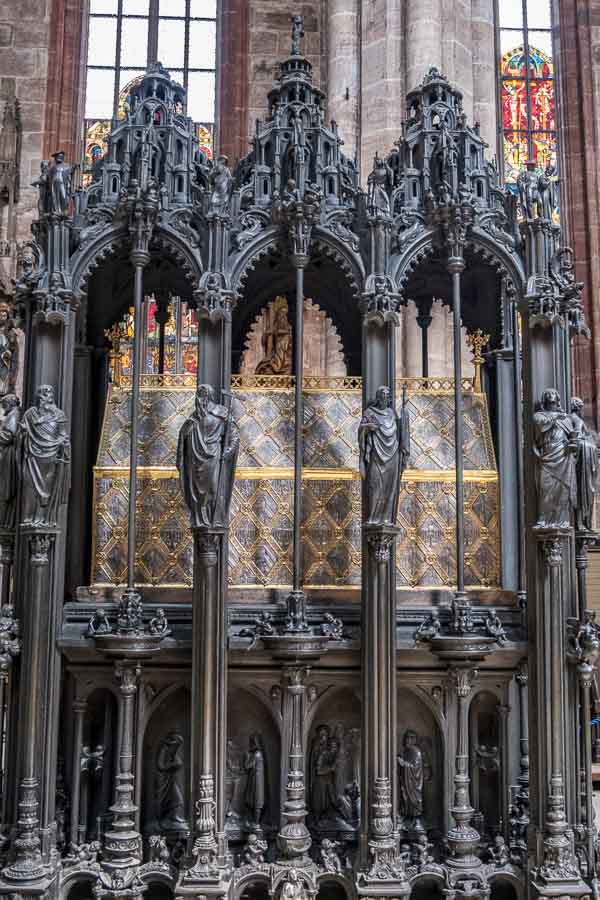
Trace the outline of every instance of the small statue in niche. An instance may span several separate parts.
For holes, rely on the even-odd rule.
[[[322,866],[328,872],[337,874],[341,874],[342,870],[342,864],[338,852],[341,845],[339,842],[324,838],[321,842],[319,850],[319,855]]]
[[[586,424],[583,418],[583,401],[577,397],[573,397],[571,401],[571,417],[578,440],[576,459],[577,501],[576,514],[576,526],[578,530],[593,530],[593,515],[595,500],[595,494],[598,471],[598,449],[595,436]]]
[[[153,635],[162,636],[166,636],[169,631],[168,621],[163,608],[158,608],[156,616],[152,618],[149,623],[149,633]]]
[[[315,737],[312,742],[309,765],[311,778],[310,803],[311,812],[314,819],[317,822],[326,811],[329,804],[330,793],[329,788],[330,776],[334,769],[329,762],[329,749],[330,731],[329,726],[322,724],[317,727]]]
[[[13,394],[6,394],[0,401],[3,417],[0,423],[0,528],[14,528],[16,515],[16,506],[18,479],[17,444],[21,415],[20,400]]]
[[[224,155],[220,155],[210,173],[209,180],[209,185],[211,191],[209,205],[209,214],[226,215],[229,211],[230,204],[233,187],[233,178],[228,163],[228,157]]]
[[[170,861],[170,854],[166,840],[163,836],[157,835],[152,835],[148,838],[149,858],[150,862],[164,867],[169,865]]]
[[[266,841],[261,838],[257,834],[253,833],[248,836],[248,838],[243,850],[243,860],[244,864],[254,867],[259,866],[265,863],[265,854],[268,849],[268,845]]]
[[[19,350],[17,333],[11,313],[11,309],[8,303],[0,300],[0,399],[8,394],[14,393],[18,369],[18,360]]]
[[[44,192],[44,204],[45,212],[53,214],[64,215],[68,214],[70,200],[73,192],[72,188],[73,174],[79,168],[79,164],[70,165],[66,163],[64,151],[59,151],[51,155],[54,162],[48,165],[45,173],[41,173],[38,186],[41,196]]]
[[[248,814],[248,821],[250,828],[260,832],[260,824],[265,805],[266,787],[265,759],[262,744],[262,737],[258,734],[252,734],[249,738],[249,748],[246,754],[244,765],[247,776],[245,795],[245,803]]]
[[[536,463],[536,482],[538,502],[538,527],[569,527],[571,511],[577,507],[577,490],[575,460],[578,449],[577,433],[574,429],[572,418],[561,409],[559,393],[554,389],[547,389],[542,393],[541,408],[533,415],[534,451]]]
[[[308,900],[308,894],[301,880],[297,869],[291,868],[287,874],[286,879],[283,883],[280,896],[280,900]]]
[[[87,636],[92,637],[98,634],[106,634],[110,633],[112,629],[105,610],[100,608],[92,615],[88,623]]]
[[[41,385],[35,393],[36,403],[25,412],[21,421],[19,434],[22,448],[22,477],[23,525],[34,525],[55,526],[59,507],[67,501],[70,484],[70,441],[66,416],[54,403],[54,388],[49,385]]]
[[[242,754],[232,739],[228,737],[226,748],[225,805],[225,814],[229,826],[238,826],[241,818],[239,810],[240,806],[239,795],[243,773],[242,764]]]
[[[179,436],[177,452],[177,465],[180,475],[184,499],[189,510],[192,528],[223,528],[228,524],[229,512],[235,468],[239,446],[239,433],[230,409],[214,402],[213,388],[209,385],[200,385],[197,390],[194,413],[182,426]]]
[[[184,770],[183,747],[184,741],[182,735],[174,731],[167,734],[160,742],[156,762],[156,791],[158,810],[158,817],[160,828],[165,831],[188,831],[188,825],[185,818],[185,808],[183,788]]]
[[[410,452],[410,426],[405,397],[400,418],[392,406],[390,389],[384,385],[377,389],[375,402],[366,408],[359,426],[360,471],[366,487],[366,509],[364,517],[367,525],[394,525],[396,521],[401,477],[407,465]]]
[[[392,170],[385,160],[380,158],[376,155],[374,158],[373,168],[368,177],[368,201],[369,209],[376,213],[381,213],[385,215],[391,215],[391,202],[390,197],[393,184],[393,174]]]
[[[360,790],[358,784],[360,776],[360,731],[356,728],[345,728],[341,722],[337,722],[331,729],[329,725],[319,725],[312,743],[308,769],[310,773],[310,809],[313,826],[318,829],[326,831],[340,830],[353,832],[358,826],[360,815]]]
[[[423,813],[423,792],[425,773],[423,754],[419,746],[417,733],[409,728],[404,734],[403,743],[403,752],[397,756],[397,760],[400,771],[400,810],[403,817],[403,827],[409,832],[419,832],[424,830],[421,820]]]
[[[535,162],[528,162],[525,170],[521,171],[517,179],[517,185],[523,214],[527,220],[532,220],[539,215],[541,206],[539,188],[539,180],[536,170],[536,166]]]
[[[288,316],[288,303],[285,297],[277,297],[265,312],[265,331],[262,340],[264,354],[263,358],[256,367],[255,374],[260,375],[287,375],[292,373],[292,331]]]
[[[556,205],[554,195],[554,183],[551,178],[555,174],[555,170],[552,165],[548,165],[538,178],[538,188],[539,202],[541,217],[548,221],[552,221],[553,210]]]

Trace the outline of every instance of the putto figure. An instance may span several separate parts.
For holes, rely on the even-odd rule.
[[[571,512],[577,506],[576,459],[579,444],[572,418],[561,409],[560,397],[556,389],[547,389],[542,393],[541,408],[533,415],[534,437],[534,452],[537,464],[536,477],[538,504],[538,526],[544,528],[569,527]]]
[[[576,457],[577,502],[576,519],[577,530],[593,530],[593,516],[598,468],[598,449],[595,436],[586,424],[583,418],[583,401],[577,397],[571,397],[571,416],[574,430],[578,439],[578,447]]]
[[[390,388],[383,386],[378,388],[374,403],[365,410],[359,428],[360,470],[366,489],[366,508],[364,518],[367,525],[394,525],[396,520],[401,477],[406,467],[410,451],[410,427],[406,403],[404,399],[400,418],[392,406]]]
[[[16,503],[18,479],[17,452],[17,441],[22,412],[19,399],[13,394],[6,394],[0,401],[3,416],[0,427],[0,528],[13,528],[15,524]]]
[[[36,404],[26,411],[20,424],[20,439],[22,447],[22,499],[23,525],[33,525],[56,526],[59,507],[67,501],[70,484],[70,440],[66,416],[54,403],[54,388],[49,385],[41,385],[35,395]]]
[[[179,436],[177,452],[177,467],[179,471],[184,498],[189,510],[192,528],[202,528],[225,527],[228,522],[229,510],[239,443],[239,433],[230,409],[214,402],[214,394],[211,385],[200,385],[196,393],[195,412],[182,426]]]

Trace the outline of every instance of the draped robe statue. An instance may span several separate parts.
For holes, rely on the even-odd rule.
[[[405,819],[410,821],[413,829],[421,826],[419,820],[423,813],[423,798],[424,768],[422,752],[418,746],[418,735],[412,730],[407,730],[404,735],[403,746],[403,753],[398,756],[398,764],[400,768],[400,790],[401,812]]]
[[[183,737],[177,732],[170,732],[162,740],[158,750],[156,764],[157,773],[156,782],[159,824],[162,830],[187,830],[188,826],[185,817],[185,808],[183,790],[184,764],[183,755]]]
[[[253,733],[249,738],[249,748],[245,760],[245,769],[247,773],[247,778],[245,794],[245,804],[249,814],[251,825],[256,828],[260,828],[260,822],[265,805],[265,762],[261,736]]]
[[[534,451],[536,462],[536,481],[538,501],[538,518],[537,525],[541,527],[567,527],[570,523],[571,510],[577,507],[577,495],[575,454],[578,450],[578,441],[572,418],[561,409],[559,393],[552,388],[542,392],[541,407],[533,416],[534,434]]]
[[[49,385],[41,385],[35,395],[36,404],[26,411],[20,423],[20,440],[22,448],[22,481],[23,525],[33,525],[56,526],[59,505],[66,503],[70,482],[70,440],[66,416],[54,403],[54,388]]]
[[[577,501],[576,520],[576,526],[578,530],[593,530],[593,515],[598,467],[598,449],[595,437],[585,423],[582,416],[584,402],[579,398],[573,397],[571,401],[571,416],[574,428],[578,437],[578,446],[576,458]]]
[[[383,386],[377,389],[375,403],[365,409],[359,428],[360,472],[365,482],[366,492],[366,509],[364,518],[368,525],[394,525],[396,520],[401,477],[406,467],[410,451],[410,428],[405,402],[400,419],[391,405],[391,393],[388,387]]]
[[[179,471],[184,498],[190,512],[191,526],[197,528],[227,527],[235,467],[239,445],[239,434],[230,411],[223,406],[213,402],[213,389],[208,385],[200,385],[197,391],[194,413],[182,426],[179,436],[177,452],[177,467]]]
[[[4,415],[0,427],[0,528],[13,528],[15,524],[15,519],[18,479],[17,454],[17,442],[21,417],[20,400],[13,394],[6,394],[0,401]]]

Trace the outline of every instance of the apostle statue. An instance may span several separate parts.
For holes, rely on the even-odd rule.
[[[391,168],[385,160],[376,155],[374,159],[373,168],[368,177],[368,201],[369,209],[374,213],[380,212],[386,215],[391,215],[391,202],[390,198],[393,181],[393,174]]]
[[[576,460],[577,499],[576,518],[576,526],[578,530],[592,530],[596,483],[598,471],[598,449],[595,436],[586,424],[583,418],[583,401],[577,397],[573,397],[571,401],[571,417],[574,431],[578,434],[578,445]]]
[[[182,735],[174,731],[169,733],[160,741],[156,762],[156,791],[158,806],[158,816],[160,828],[165,831],[188,831],[188,825],[185,819],[185,809],[183,789],[184,769],[183,749],[184,741]]]
[[[260,830],[260,823],[265,805],[266,784],[265,771],[265,761],[261,735],[252,733],[249,738],[249,748],[245,757],[244,765],[247,775],[245,794],[245,803],[249,816],[249,825],[256,830]]]
[[[209,212],[212,214],[225,215],[228,213],[233,187],[233,178],[228,165],[228,157],[222,155],[218,157],[209,177],[209,184],[211,192],[210,197]]]
[[[72,165],[66,164],[64,151],[60,151],[51,155],[54,162],[47,167],[45,183],[40,184],[40,191],[45,190],[46,194],[45,208],[48,213],[64,215],[68,213],[70,200],[73,192],[72,187],[73,174],[79,168],[78,164]]]
[[[400,797],[401,813],[404,818],[404,827],[412,831],[424,829],[420,820],[423,813],[423,800],[424,768],[423,755],[418,745],[418,734],[410,729],[405,732],[403,742],[403,753],[398,755],[397,760],[400,771]]]
[[[3,417],[0,424],[0,528],[14,528],[15,518],[18,480],[17,445],[21,415],[20,400],[13,394],[7,394],[0,399]]]
[[[535,162],[528,162],[526,170],[521,171],[517,179],[518,192],[523,214],[527,220],[531,220],[537,217],[540,213],[541,206],[539,188],[539,178],[536,172],[536,166]]]
[[[0,398],[9,393],[14,393],[18,366],[18,338],[14,322],[12,318],[9,304],[4,301],[0,301]]]
[[[540,409],[533,415],[534,451],[536,462],[536,480],[538,504],[538,518],[537,525],[544,528],[569,527],[571,512],[577,505],[576,460],[579,444],[572,418],[561,409],[560,397],[556,389],[546,389],[542,395]]]
[[[35,393],[35,404],[26,411],[20,423],[20,441],[22,449],[22,503],[23,525],[56,526],[59,505],[66,503],[70,484],[70,440],[66,416],[54,403],[54,388],[49,385],[41,385]]]
[[[365,409],[359,428],[360,472],[365,484],[366,508],[364,518],[367,525],[394,525],[396,520],[401,477],[406,467],[410,452],[410,427],[405,397],[400,418],[392,406],[390,389],[384,385],[377,389],[374,403]]]
[[[195,412],[184,422],[179,435],[177,454],[177,467],[179,471],[184,498],[189,510],[192,528],[218,528],[227,526],[237,455],[239,447],[239,433],[230,409],[214,402],[212,386],[204,384],[198,387],[195,403]]]

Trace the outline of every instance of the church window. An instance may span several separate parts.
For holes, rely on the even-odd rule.
[[[530,161],[535,162],[538,168],[545,169],[549,165],[556,168],[556,117],[550,5],[549,0],[499,0],[498,9],[502,124],[504,175],[507,186],[515,185],[519,173]]]
[[[110,130],[111,119],[125,116],[132,87],[139,82],[148,64],[159,60],[170,72],[172,77],[187,89],[187,110],[181,110],[193,119],[201,146],[208,156],[212,155],[215,102],[216,40],[217,0],[91,0],[89,13],[84,134],[84,181],[91,180],[106,151],[105,139]]]

